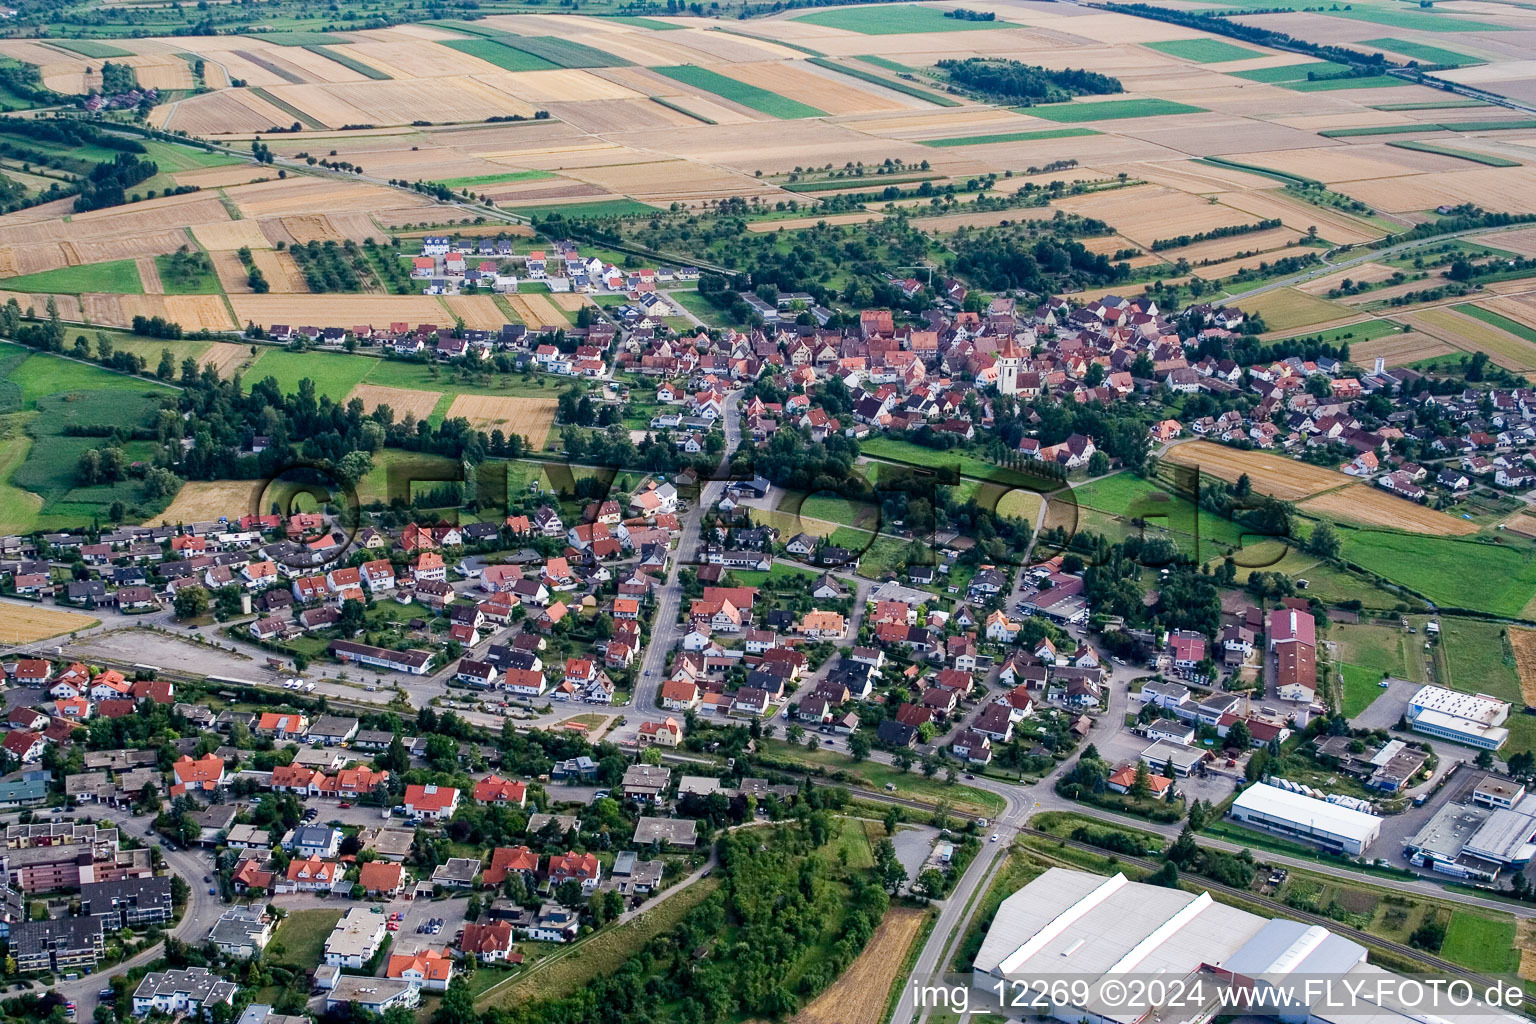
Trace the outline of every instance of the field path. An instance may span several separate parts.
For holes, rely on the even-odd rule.
[[[164,289],[154,257],[136,257],[135,262],[145,294],[164,295]]]

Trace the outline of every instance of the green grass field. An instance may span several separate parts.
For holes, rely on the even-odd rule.
[[[1536,329],[1520,323],[1498,313],[1470,303],[1463,303],[1452,307],[1457,311],[1530,342],[1536,343]]]
[[[1490,543],[1402,533],[1342,528],[1343,557],[1385,578],[1403,584],[1443,606],[1462,607],[1505,616],[1519,616],[1536,595],[1536,550],[1527,544]]]
[[[6,373],[6,379],[20,386],[23,409],[34,408],[37,399],[51,395],[76,391],[121,391],[171,393],[169,388],[147,379],[120,374],[94,365],[39,352],[32,352]],[[0,358],[28,352],[25,348],[8,343],[0,343]]]
[[[595,200],[588,202],[557,204],[506,205],[502,208],[527,217],[546,217],[557,213],[567,218],[597,219],[650,214],[657,212],[657,208],[627,197],[608,200]]]
[[[339,401],[359,383],[379,361],[373,358],[331,353],[293,352],[275,348],[266,348],[243,376],[247,381],[254,382],[270,377],[274,377],[285,394],[297,391],[301,380],[310,379],[315,385],[316,393]]]
[[[1515,947],[1516,923],[1512,917],[1490,918],[1471,911],[1459,909],[1453,912],[1440,952],[1443,957],[1475,970],[1500,975],[1514,975],[1518,970],[1521,958],[1520,950]]]
[[[4,279],[0,284],[6,290],[22,292],[77,294],[85,292],[105,292],[119,294],[143,294],[143,288],[135,262],[131,259],[67,267]]]
[[[1298,64],[1231,72],[1233,76],[1256,82],[1276,84],[1307,80],[1310,74],[1326,75],[1341,73],[1348,70],[1347,65],[1326,61],[1316,61]]]
[[[679,65],[667,67],[658,67],[651,70],[674,80],[777,118],[788,119],[823,116],[826,112],[794,100],[695,65]]]
[[[911,67],[878,55],[860,55],[855,58],[859,61],[897,73],[914,73],[915,69]]]
[[[1355,343],[1367,341],[1401,332],[1401,325],[1387,319],[1375,319],[1299,336],[1297,338],[1319,338],[1327,344]]]
[[[1205,108],[1152,97],[1045,105],[1015,108],[1018,112],[1060,123],[1070,123],[1105,120],[1125,119],[1205,112]]]
[[[1015,27],[1012,23],[1004,21],[981,22],[945,17],[939,9],[905,5],[883,5],[878,7],[851,7],[827,10],[799,16],[795,20],[867,35],[878,35],[970,31]]]
[[[1143,43],[1146,47],[1171,56],[1199,63],[1219,63],[1250,59],[1267,55],[1262,52],[1212,38],[1199,38]]]
[[[1399,78],[1383,75],[1310,80],[1280,83],[1280,87],[1299,92],[1312,92],[1341,91],[1359,89],[1400,87],[1414,84]]]
[[[203,294],[221,294],[222,290],[216,275],[210,267],[206,272],[184,276],[174,273],[172,257],[159,255],[155,260],[165,295]]]
[[[442,40],[440,44],[486,61],[509,71],[528,71],[557,69],[559,65],[527,52],[488,38]]]
[[[1340,138],[1432,132],[1441,130],[1437,124],[1414,124],[1379,126],[1365,126],[1325,130],[1317,133],[1326,138]]]
[[[1387,37],[1363,41],[1354,45],[1378,48],[1391,53],[1400,55],[1424,64],[1454,67],[1485,63],[1482,59],[1452,50],[1417,42]]]
[[[1379,684],[1382,678],[1380,672],[1349,663],[1340,665],[1343,682],[1342,712],[1347,718],[1352,718],[1366,709],[1383,691]]]
[[[450,188],[474,188],[482,186],[551,179],[557,177],[553,172],[541,170],[524,170],[501,173],[439,180],[437,183]]]
[[[1371,109],[1386,111],[1411,111],[1441,109],[1457,109],[1483,107],[1490,105],[1483,101],[1472,99],[1448,99],[1440,100],[1382,104],[1372,105]]]
[[[863,455],[878,459],[935,469],[953,469],[964,476],[1032,490],[1056,490],[1061,488],[1060,483],[994,464],[963,451],[940,451],[895,438],[875,437],[861,442],[860,449]]]
[[[1509,31],[1509,27],[1445,14],[1429,13],[1398,8],[1355,6],[1351,9],[1325,10],[1327,16],[1382,25],[1386,27],[1431,33],[1489,32]]]
[[[115,58],[132,56],[131,52],[99,41],[79,39],[57,39],[51,38],[45,41],[56,47],[92,58]]]
[[[256,38],[279,45],[298,47],[308,47],[313,45],[344,44],[359,41],[354,37],[344,36],[333,33],[318,31],[291,30],[260,33]]]
[[[1521,162],[1496,156],[1459,149],[1424,141],[1410,140],[1406,141],[1389,141],[1386,145],[1409,150],[1433,153],[1493,167],[1512,167],[1521,166]]]
[[[1518,674],[1512,652],[1506,638],[1506,628],[1501,624],[1482,620],[1447,616],[1441,619],[1441,641],[1448,678],[1442,681],[1455,690],[1474,693],[1481,692],[1509,701],[1518,707],[1523,705]]]
[[[1244,532],[1236,523],[1200,508],[1192,501],[1131,473],[1119,473],[1072,488],[1072,495],[1080,509],[1089,509],[1126,520],[1141,519],[1146,521],[1149,534],[1161,529],[1184,551],[1201,563],[1224,555],[1231,549],[1244,546]],[[1101,524],[1090,515],[1079,519],[1085,528],[1095,529]],[[1264,543],[1260,537],[1246,537],[1250,545]]]
[[[1015,142],[1034,141],[1101,134],[1093,129],[1073,128],[1021,132],[925,140],[921,140],[922,145],[935,148],[946,148],[962,146]]]
[[[324,943],[343,913],[341,909],[290,910],[274,933],[266,955],[275,962],[307,968],[322,962],[324,955]]]

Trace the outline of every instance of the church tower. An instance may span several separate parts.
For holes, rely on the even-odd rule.
[[[1024,353],[1015,343],[1010,336],[997,352],[997,386],[1000,394],[1007,395],[1017,394],[1018,389],[1018,377]]]

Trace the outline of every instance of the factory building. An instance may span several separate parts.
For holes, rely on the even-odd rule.
[[[1508,730],[1501,725],[1507,720],[1510,710],[1509,703],[1484,694],[1468,694],[1433,686],[1424,686],[1411,698],[1406,715],[1414,731],[1481,749],[1496,750],[1508,739]]]
[[[1381,820],[1371,814],[1260,782],[1244,791],[1233,804],[1230,813],[1233,820],[1268,831],[1309,842],[1328,850],[1358,857],[1379,837]]]

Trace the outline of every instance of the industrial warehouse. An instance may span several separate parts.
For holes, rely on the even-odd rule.
[[[1413,1012],[1383,1002],[1327,1007],[1302,996],[1307,981],[1367,982],[1373,990],[1396,977],[1367,962],[1367,948],[1319,926],[1266,918],[1216,903],[1207,891],[1198,894],[1063,868],[1051,868],[1002,902],[975,959],[971,984],[975,1002],[1009,998],[1010,986],[1070,979],[1091,993],[1083,999],[1070,995],[1078,985],[1056,985],[1028,992],[1028,999],[1045,998],[1050,1018],[1077,1024],[1133,1024],[1154,1019],[1165,1024],[1208,1020],[1222,1008],[1218,1004],[1159,1006],[1125,997],[1127,980],[1157,977],[1165,987],[1181,980],[1214,996],[1225,986],[1255,992],[1248,1014],[1273,1019],[1345,1024],[1406,1024],[1427,1019],[1422,1005]],[[1490,1024],[1514,1024],[1518,1016],[1478,1005],[1475,1019]]]
[[[1264,783],[1258,783],[1245,790],[1233,804],[1230,813],[1233,820],[1287,836],[1310,842],[1329,850],[1359,857],[1379,837],[1381,820],[1374,815],[1344,805]]]
[[[1536,794],[1527,794],[1523,784],[1489,775],[1476,786],[1467,802],[1447,802],[1404,846],[1405,856],[1414,864],[1456,877],[1493,883],[1505,870],[1519,870],[1536,855]]]
[[[1510,712],[1510,704],[1485,694],[1472,695],[1434,686],[1423,686],[1411,699],[1406,712],[1411,728],[1415,731],[1481,749],[1496,750],[1508,739],[1509,729],[1502,727]]]

